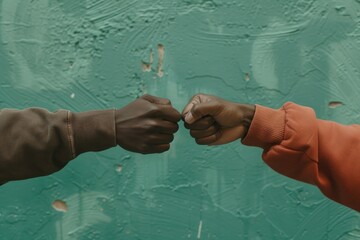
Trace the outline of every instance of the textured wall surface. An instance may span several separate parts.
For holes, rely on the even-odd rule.
[[[294,101],[314,108],[320,118],[346,123],[360,123],[360,0],[267,0],[176,0],[0,0],[0,108],[24,108],[34,106],[55,110],[61,108],[79,111],[120,107],[146,93],[170,98],[177,109],[181,110],[192,95],[199,92],[218,95],[233,101],[255,103],[277,108],[287,101]],[[62,171],[51,176],[26,181],[10,183],[0,188],[0,239],[68,240],[103,239],[146,239],[150,240],[177,239],[217,239],[221,240],[242,239],[343,239],[360,239],[360,215],[327,199],[314,187],[290,180],[275,173],[262,162],[260,149],[243,147],[237,142],[225,146],[209,148],[196,145],[182,126],[169,152],[161,155],[142,156],[116,148],[96,154],[84,154]]]

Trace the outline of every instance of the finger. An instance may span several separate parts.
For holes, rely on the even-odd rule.
[[[174,135],[170,134],[155,134],[157,135],[149,136],[148,138],[149,144],[154,145],[168,144],[172,142],[174,139]]]
[[[157,132],[165,134],[173,134],[177,132],[179,128],[178,124],[172,122],[161,120],[157,122],[157,126],[154,128]]]
[[[175,123],[179,122],[181,119],[181,114],[174,108],[170,106],[161,106],[161,108],[159,112],[158,113],[157,117],[161,118],[161,119]]]
[[[216,116],[220,113],[223,108],[223,106],[219,103],[216,101],[212,101],[210,102],[200,103],[193,106],[190,110],[186,115],[185,118],[185,122],[188,122],[186,123],[191,124],[202,118],[202,117],[209,116],[215,117]]]
[[[147,94],[146,94],[141,97],[139,98],[141,98],[155,104],[164,105],[171,105],[171,101],[169,99],[163,98],[158,97]]]
[[[207,96],[208,95],[202,94],[197,94],[193,96],[189,102],[184,108],[182,112],[182,114],[185,118],[185,116],[193,107],[193,106],[202,102],[203,102],[203,98],[205,100]]]
[[[193,138],[198,139],[199,139],[203,138],[208,137],[215,134],[219,131],[219,127],[216,125],[214,125],[205,130],[190,130],[190,134]]]
[[[222,133],[220,138],[216,141],[212,143],[208,144],[209,145],[215,146],[216,145],[221,145],[229,143],[239,139],[242,137],[243,137],[245,131],[245,127],[242,125],[236,127],[228,129],[222,129]]]
[[[200,138],[195,139],[197,144],[202,145],[211,145],[215,143],[221,138],[222,132],[220,129],[219,131],[218,131],[214,134],[206,137]]]
[[[170,148],[170,144],[162,144],[158,145],[155,145],[151,146],[150,150],[149,148],[149,153],[161,153],[169,150]]]
[[[185,119],[186,116],[194,106],[195,104],[199,104],[194,101],[190,101],[185,107],[182,112],[182,117]]]
[[[204,117],[199,120],[191,124],[189,124],[185,122],[184,124],[185,128],[195,130],[203,130],[207,129],[213,125],[214,125],[215,120],[211,117]]]

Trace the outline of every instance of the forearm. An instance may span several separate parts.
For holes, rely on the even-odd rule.
[[[62,169],[68,162],[83,152],[92,151],[99,151],[116,145],[115,140],[114,110],[86,112],[88,113],[72,113],[66,110],[62,110],[52,113],[43,109],[33,108],[24,110],[15,110],[5,109],[0,112],[0,131],[1,135],[0,142],[0,184],[13,180],[18,180],[47,175]]]
[[[271,167],[278,172],[294,179],[316,185],[325,195],[334,200],[359,211],[360,211],[360,195],[356,189],[360,183],[360,179],[357,175],[360,170],[360,163],[357,156],[360,154],[360,126],[345,126],[335,123],[316,119],[315,113],[312,109],[304,107],[291,103],[287,103],[280,110],[275,110],[258,106],[247,136],[242,142],[247,145],[260,147],[264,149],[263,156],[264,161]]]

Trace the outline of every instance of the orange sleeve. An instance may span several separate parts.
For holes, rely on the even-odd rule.
[[[277,110],[257,105],[254,117],[246,137],[243,140],[243,144],[250,146],[255,146],[263,148],[263,159],[271,168],[280,173],[291,178],[311,184],[315,185],[329,198],[353,209],[360,211],[360,192],[357,188],[360,184],[360,125],[345,126],[334,122],[317,119],[314,111],[310,108],[297,105],[293,103],[286,103],[281,109]]]

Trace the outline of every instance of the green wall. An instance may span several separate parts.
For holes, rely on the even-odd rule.
[[[191,96],[199,92],[214,94],[233,101],[255,103],[277,108],[287,100],[313,107],[320,118],[335,120],[346,124],[360,122],[360,0],[354,0],[236,0],[0,0],[0,108],[23,108],[35,106],[55,110],[61,108],[77,111],[122,107],[144,93],[170,98],[174,106],[181,111]],[[218,147],[197,146],[182,126],[170,151],[164,154],[146,156],[127,152],[118,148],[98,153],[84,154],[60,172],[48,177],[6,184],[0,188],[0,239],[60,240],[117,239],[139,240],[192,239],[226,240],[237,239],[273,240],[292,239],[360,239],[360,215],[325,198],[315,187],[293,181],[275,173],[262,162],[260,149],[244,147],[238,142]],[[56,211],[52,205],[57,199],[67,204],[67,212]]]

